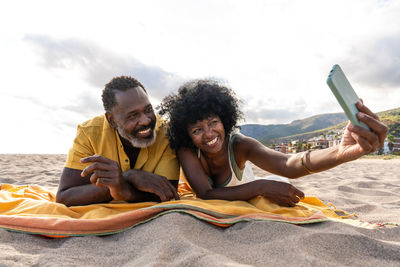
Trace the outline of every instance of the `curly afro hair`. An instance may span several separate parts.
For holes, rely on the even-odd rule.
[[[118,77],[114,77],[110,82],[106,84],[104,90],[103,88],[102,96],[103,106],[106,112],[110,112],[112,108],[116,105],[115,95],[115,91],[126,91],[130,89],[137,87],[141,87],[147,94],[147,92],[144,87],[139,81],[132,77],[128,76],[120,76]]]
[[[188,82],[180,87],[177,94],[171,94],[163,99],[162,103],[157,107],[160,115],[164,115],[169,118],[168,130],[167,131],[171,147],[176,150],[182,147],[187,148],[196,149],[187,131],[189,125],[213,115],[218,115],[223,124],[227,137],[235,128],[239,128],[236,123],[243,118],[243,114],[239,108],[240,102],[233,91],[229,88],[214,80],[196,80]]]

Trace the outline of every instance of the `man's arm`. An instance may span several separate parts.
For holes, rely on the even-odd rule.
[[[108,187],[99,187],[92,185],[88,177],[83,178],[81,175],[82,171],[65,167],[62,172],[59,185],[58,190],[56,197],[56,202],[64,204],[67,206],[88,205],[88,204],[101,203],[108,202],[112,200]]]
[[[109,190],[107,186],[99,187],[91,184],[90,179],[81,177],[81,170],[78,170],[65,167],[62,173],[60,182],[56,198],[56,202],[64,204],[67,206],[73,206],[86,205],[98,203],[105,203],[109,202],[113,199],[110,194]],[[132,194],[132,198],[125,201],[130,202],[135,202],[160,201],[160,199],[157,195],[140,191],[129,185]]]
[[[140,170],[133,169],[128,171],[123,174],[125,180],[139,190],[145,192],[151,193],[157,195],[161,201],[168,201],[172,199],[179,200],[179,196],[177,193],[177,189],[178,181],[173,181],[169,180],[162,176],[144,171]]]
[[[81,159],[81,163],[93,163],[82,171],[81,176],[86,177],[90,175],[90,182],[94,185],[100,187],[108,187],[111,197],[115,200],[122,200],[130,202],[134,202],[143,201],[149,198],[145,195],[139,194],[140,191],[156,194],[162,201],[167,201],[173,198],[179,199],[176,190],[166,178],[162,176],[141,170],[137,170],[133,169],[125,172],[124,176],[119,165],[114,161],[105,157],[97,155],[92,156]]]
[[[84,205],[109,202],[112,200],[121,200],[129,202],[160,201],[167,201],[173,198],[179,199],[175,189],[168,180],[164,177],[139,170],[132,170],[122,173],[119,166],[116,162],[101,156],[95,155],[81,159],[81,162],[88,163],[93,163],[86,167],[83,171],[69,168],[64,168],[56,198],[57,202],[62,203],[68,206]]]

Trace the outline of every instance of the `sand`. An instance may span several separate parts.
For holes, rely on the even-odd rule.
[[[369,230],[335,222],[327,222],[301,226],[275,222],[243,222],[226,229],[217,227],[183,214],[168,214],[124,232],[106,237],[74,237],[63,239],[51,239],[38,236],[0,230],[0,266],[156,266],[263,266],[267,265],[282,266],[292,265],[305,266],[400,266],[400,227]],[[331,202],[338,208],[357,214],[358,219],[371,222],[391,222],[400,223],[400,160],[360,159],[324,172],[295,180],[291,182],[309,195],[317,196],[325,202]],[[56,190],[66,155],[0,155],[0,183],[23,184],[36,184]],[[255,168],[256,174],[265,175],[261,170]]]

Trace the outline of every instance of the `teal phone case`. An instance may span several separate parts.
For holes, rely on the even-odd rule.
[[[336,64],[333,67],[327,79],[327,83],[333,93],[350,121],[354,125],[360,126],[365,128],[369,130],[369,127],[364,123],[359,121],[356,115],[359,112],[355,104],[360,100],[359,98],[350,84],[340,66]]]

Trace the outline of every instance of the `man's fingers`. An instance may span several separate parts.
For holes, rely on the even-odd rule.
[[[174,189],[173,191],[169,185],[171,185],[168,180],[166,181],[164,181],[163,184],[159,184],[162,185],[156,189],[154,193],[159,196],[162,202],[171,200],[171,199],[175,198]],[[180,197],[178,196],[177,196],[178,198]]]
[[[96,171],[90,176],[90,180],[92,184],[96,185],[98,179],[101,178],[107,178],[113,180],[112,178],[112,174],[110,172],[106,171]]]
[[[99,187],[108,186],[112,185],[114,183],[113,179],[107,178],[98,178],[96,183],[95,185]]]
[[[155,193],[160,199],[162,203],[163,202],[168,201],[169,199],[163,191],[159,191]]]
[[[141,187],[137,187],[138,190],[154,194],[158,196],[162,202],[167,201],[167,197],[165,193],[166,192],[165,187],[160,183],[156,183],[151,186]]]
[[[135,183],[135,185],[134,185],[137,189],[145,192],[152,193],[160,197],[161,201],[167,201],[172,199],[176,199],[179,200],[179,196],[176,191],[175,187],[164,177],[160,176],[152,178],[151,182],[147,181],[145,182],[147,183]]]
[[[90,181],[93,185],[97,185],[97,181],[99,177],[100,178],[96,173],[93,173],[90,177]]]
[[[173,196],[172,195],[171,199],[174,198],[175,200],[179,200],[180,198],[177,192],[177,189],[173,186],[169,180],[167,180],[167,184],[171,191]]]
[[[96,162],[88,166],[81,172],[81,176],[84,177],[89,174],[92,173],[97,170],[106,170],[110,169],[110,165],[103,163]]]
[[[95,154],[96,155],[85,157],[86,158],[81,158],[80,161],[82,163],[96,162],[109,163],[116,162],[114,161],[103,156],[102,156]]]

